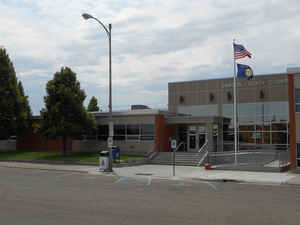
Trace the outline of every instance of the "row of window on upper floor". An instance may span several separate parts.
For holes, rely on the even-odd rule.
[[[300,112],[300,88],[295,88],[295,93],[294,91],[295,95],[295,110],[296,112]]]
[[[283,86],[287,86],[288,84],[288,79],[273,79],[269,80],[251,80],[237,81],[236,86],[238,87],[242,87],[267,86],[272,87]],[[169,86],[169,92],[173,92],[179,89],[186,89],[187,91],[192,89],[199,88],[202,90],[208,89],[208,87],[213,86],[218,89],[218,83],[211,83],[211,84],[207,82],[194,82],[196,83],[190,82],[192,83],[183,83],[173,84]],[[233,80],[231,81],[225,81],[220,84],[220,88],[222,89],[227,88],[233,88]]]
[[[241,103],[237,105],[237,113],[239,118],[247,117],[251,120],[263,119],[264,120],[268,119],[269,120],[288,120],[289,116],[289,106],[287,101],[274,101],[272,102],[268,102],[246,103]],[[202,105],[182,106],[178,106],[177,111],[178,113],[185,114],[191,116],[195,116],[199,117],[204,116],[221,116],[225,117],[232,118],[234,113],[234,104],[222,104],[222,113],[219,113],[217,104],[213,105]]]

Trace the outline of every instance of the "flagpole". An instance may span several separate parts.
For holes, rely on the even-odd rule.
[[[235,161],[235,165],[237,165],[237,97],[236,77],[236,64],[235,53],[234,49],[235,39],[233,39],[233,52],[234,70],[234,102],[234,143]]]

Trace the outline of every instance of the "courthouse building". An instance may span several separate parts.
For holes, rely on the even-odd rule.
[[[187,152],[197,152],[205,146],[208,152],[223,153],[234,151],[233,100],[234,100],[233,83],[233,78],[215,79],[178,82],[170,82],[168,86],[168,109],[161,110],[144,107],[139,107],[124,111],[114,111],[112,120],[114,124],[114,145],[120,146],[121,151],[136,154],[146,154],[153,151],[160,152],[171,151],[170,144],[170,139],[176,139],[178,144],[182,143],[178,151]],[[286,158],[291,168],[300,167],[300,68],[289,68],[286,73],[275,74],[257,75],[250,80],[239,78],[237,82],[237,110],[238,152],[273,152],[277,154],[285,153]],[[101,148],[105,148],[108,135],[109,116],[107,112],[94,112],[98,125],[97,134],[93,136],[80,135],[76,138],[69,141],[70,148],[74,151],[97,151]],[[18,144],[19,148],[29,148],[32,143],[38,141],[35,146],[40,149],[46,148],[44,142],[36,138],[36,134],[30,133],[31,137],[24,138]],[[50,148],[61,148],[59,144]],[[32,118],[38,121],[39,117]]]

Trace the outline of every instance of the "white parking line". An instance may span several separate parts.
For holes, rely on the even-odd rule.
[[[120,178],[116,181],[114,183],[118,184],[119,183],[128,179],[129,178],[122,177]]]
[[[217,190],[216,186],[209,182],[203,182],[207,184],[215,190]]]
[[[148,181],[146,185],[148,186],[152,184],[152,178],[150,177],[149,176]]]

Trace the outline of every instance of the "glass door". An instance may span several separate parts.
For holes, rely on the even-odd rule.
[[[206,135],[205,126],[203,125],[190,125],[188,128],[188,134],[187,139],[188,147],[188,151],[192,152],[196,152],[205,144],[206,140]]]
[[[196,139],[196,135],[189,135],[188,142],[188,147],[189,151],[196,151],[196,145],[197,147]]]
[[[197,131],[197,127],[193,125],[191,126],[189,126],[188,131],[188,151],[196,151],[197,149],[197,137],[196,139]]]
[[[206,134],[205,133],[201,133],[199,134],[198,135],[198,150],[205,144],[206,140]]]

